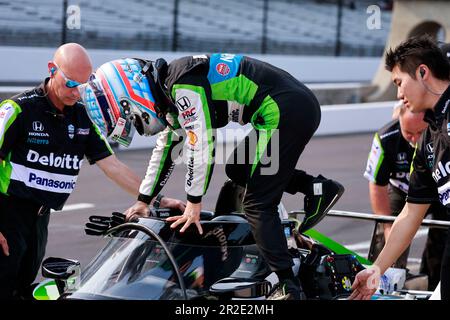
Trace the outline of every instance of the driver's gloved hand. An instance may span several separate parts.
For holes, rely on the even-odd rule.
[[[123,223],[125,223],[125,215],[119,212],[113,212],[111,216],[102,216],[94,215],[89,217],[89,221],[85,225],[85,233],[88,235],[101,235],[105,234],[107,230]]]

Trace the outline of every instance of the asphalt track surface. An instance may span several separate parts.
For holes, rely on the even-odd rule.
[[[85,160],[78,180],[76,188],[66,204],[73,209],[52,213],[49,230],[49,236],[46,256],[71,258],[79,260],[84,268],[104,245],[105,240],[99,237],[85,235],[83,227],[90,215],[109,215],[114,211],[124,211],[135,202],[134,198],[123,191],[106,177],[96,165],[90,166]],[[321,174],[340,181],[347,189],[333,209],[370,213],[370,204],[368,196],[368,181],[363,177],[363,173],[371,144],[373,134],[359,134],[327,137],[314,137],[308,145],[296,166],[314,175]],[[351,247],[366,256],[373,227],[373,222],[325,217],[316,229],[338,241]],[[151,149],[146,150],[135,150],[116,152],[117,157],[140,175],[144,176],[151,153]],[[214,210],[216,198],[223,183],[227,179],[223,165],[217,164],[215,168],[211,183],[203,202],[203,210]],[[185,199],[184,185],[185,167],[183,164],[176,166],[162,193],[171,197]],[[426,230],[423,230],[412,246],[410,257],[410,268],[415,270],[423,249]],[[303,196],[284,194],[282,201],[288,211],[303,209]],[[40,274],[37,280],[43,279]]]

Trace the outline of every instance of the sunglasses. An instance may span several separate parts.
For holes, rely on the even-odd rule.
[[[54,64],[57,68],[60,71],[61,75],[65,81],[65,84],[67,88],[74,88],[79,86],[83,84],[82,83],[72,80],[67,77],[59,66],[55,63]]]

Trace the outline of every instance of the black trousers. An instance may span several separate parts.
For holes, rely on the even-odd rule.
[[[39,271],[40,266],[45,254],[45,249],[47,242],[49,215],[49,209],[43,207],[39,204],[12,196],[6,196],[0,193],[0,231],[6,239],[9,247],[9,257],[0,252],[0,299],[10,299],[22,297],[27,294],[30,286],[35,279]]]
[[[281,94],[272,98],[278,106],[279,114],[278,128],[268,141],[263,155],[259,161],[254,162],[254,155],[251,151],[252,147],[251,142],[255,136],[259,144],[267,138],[267,132],[257,127],[239,144],[227,162],[226,171],[229,178],[246,189],[243,203],[244,211],[251,226],[253,235],[257,245],[272,271],[279,271],[288,269],[292,267],[292,260],[288,252],[286,237],[282,229],[277,207],[285,191],[294,194],[299,191],[305,193],[311,186],[313,177],[295,168],[301,154],[316,130],[320,122],[321,113],[319,104],[313,94],[305,87],[299,86],[298,91]],[[243,154],[248,155],[242,163],[238,161],[243,159]]]

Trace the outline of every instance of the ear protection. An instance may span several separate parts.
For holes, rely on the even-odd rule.
[[[53,66],[50,70],[51,75],[53,76],[55,73],[56,72],[56,68],[54,67]]]
[[[425,74],[425,70],[422,68],[420,68],[420,72],[419,70],[421,77],[422,78],[423,78]]]

